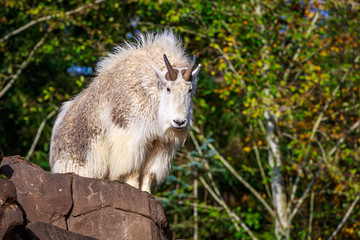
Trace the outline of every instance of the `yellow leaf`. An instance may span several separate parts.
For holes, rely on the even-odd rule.
[[[308,15],[309,18],[312,18],[314,16],[315,12],[310,12]]]
[[[247,146],[243,148],[244,151],[248,153],[249,152],[251,151],[251,148]]]
[[[213,46],[214,48],[219,49],[221,47],[216,43],[214,43]]]
[[[316,66],[315,64],[314,68],[316,71],[320,71],[321,69],[321,67],[320,66]]]

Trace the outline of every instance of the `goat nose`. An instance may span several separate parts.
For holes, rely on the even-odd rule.
[[[186,120],[172,120],[179,126],[183,126],[186,122]]]

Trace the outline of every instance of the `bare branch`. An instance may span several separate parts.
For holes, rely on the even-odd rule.
[[[323,109],[319,115],[317,120],[312,130],[312,135],[311,133],[309,144],[311,143],[314,138],[315,134],[316,133],[325,112],[327,110],[336,94],[339,90],[340,89],[340,85],[345,81],[349,73],[351,72],[352,68],[349,68],[345,73],[341,79],[337,86],[332,93],[332,98],[329,99],[326,103]],[[326,165],[329,165],[328,157],[329,157],[334,153],[350,132],[357,128],[360,124],[360,120],[353,124],[347,132],[342,138],[338,140],[337,144],[334,147],[328,154],[326,154],[324,149],[319,141],[316,138],[316,141],[318,144],[323,156],[322,159],[325,161]],[[296,213],[298,209],[298,208],[306,197],[307,194],[310,188],[314,183],[315,179],[316,179],[320,172],[324,167],[320,167],[317,173],[312,179],[302,196],[299,200],[297,206],[296,206],[291,214],[291,219],[293,218]],[[357,56],[354,60],[354,64],[358,62],[360,57],[360,56]]]
[[[178,30],[180,28],[173,26],[162,25],[151,23],[153,22],[147,22],[139,21],[138,24],[141,25],[156,27],[163,28]],[[208,38],[208,36],[204,34],[194,31],[184,28],[182,28],[181,31],[187,33],[198,36],[199,37],[204,38]]]
[[[15,82],[24,69],[27,67],[35,53],[38,49],[44,42],[48,34],[48,31],[35,46],[29,54],[27,58],[20,66],[16,73],[6,85],[0,92],[0,98],[6,93]]]
[[[312,131],[309,141],[310,139],[309,144],[310,144],[314,138],[315,135],[325,112],[328,108],[333,100],[333,99],[340,88],[340,87],[346,79],[348,75],[351,71],[354,68],[348,68],[347,70],[341,79],[337,86],[332,93],[332,97],[327,101],[323,109],[319,115],[315,124],[312,130]],[[354,59],[353,65],[354,64],[355,64],[359,61],[360,55]]]
[[[303,168],[300,168],[291,191],[289,204],[287,210],[288,214],[289,213],[292,207],[293,201],[294,203],[295,196],[297,189],[298,185],[300,181],[301,174],[303,170]]]
[[[200,176],[199,179],[203,185],[212,196],[226,211],[230,217],[235,227],[238,232],[240,231],[240,229],[237,223],[238,222],[239,222],[241,226],[248,234],[252,239],[257,239],[251,231],[245,224],[241,219],[239,216],[238,216],[232,211],[230,209],[224,201],[219,198],[206,182],[204,178]]]
[[[17,29],[7,34],[2,38],[0,40],[0,44],[5,41],[9,39],[11,37],[16,35],[34,25],[40,22],[42,22],[55,18],[59,17],[62,15],[59,13],[54,16],[49,15],[32,21]],[[65,16],[67,16],[80,12],[85,9],[91,7],[104,1],[106,0],[97,0],[93,3],[91,3],[84,5],[83,5],[75,9],[65,12]]]
[[[314,56],[320,52],[325,49],[330,45],[331,41],[327,41],[322,47],[309,54],[309,55],[302,60],[301,59],[301,63],[305,63],[309,60]]]
[[[222,55],[223,59],[227,62],[228,66],[235,76],[239,77],[240,81],[240,86],[242,87],[246,87],[246,85],[240,74],[237,72],[234,66],[230,60],[229,61],[228,55],[224,53],[222,49],[219,47],[217,47],[216,50]]]
[[[204,156],[203,155],[203,154],[200,148],[199,144],[194,135],[193,132],[190,131],[190,136],[197,150],[200,157]]]
[[[240,229],[236,221],[235,220],[233,215],[231,211],[225,202],[218,196],[215,193],[211,188],[206,182],[204,178],[200,176],[199,179],[203,185],[212,196],[218,204],[222,206],[226,211],[230,217],[235,227],[238,232],[240,231]]]
[[[334,239],[334,238],[341,229],[347,220],[353,210],[355,206],[358,202],[360,199],[360,191],[359,191],[355,199],[352,203],[350,207],[349,208],[341,221],[334,232],[332,234],[328,240],[330,240]]]
[[[300,64],[306,63],[309,60],[313,57],[317,55],[317,54],[325,49],[330,45],[331,41],[327,41],[329,42],[326,42],[324,46],[318,49],[311,53],[306,57],[302,60],[301,60]],[[295,82],[304,71],[304,69],[300,69],[293,78],[292,81]]]
[[[310,182],[306,188],[303,194],[298,200],[297,204],[291,213],[289,219],[290,222],[296,214],[299,209],[299,208],[307,196],[307,195],[311,188],[312,189],[315,182],[315,181],[320,174],[320,172],[325,168],[321,166],[320,166],[317,172],[312,178]],[[316,141],[322,153],[322,157],[321,159],[325,161],[327,164],[327,156],[320,142],[316,139]],[[299,174],[296,180],[298,180],[300,179],[300,175]],[[320,163],[321,165],[321,160]],[[295,192],[294,193],[295,195]]]
[[[194,235],[193,233],[194,240],[198,240],[198,203],[196,201],[198,197],[198,182],[197,175],[199,174],[196,174],[196,178],[194,180],[194,199],[195,201],[193,207],[194,225]]]
[[[334,154],[338,148],[344,141],[346,137],[347,137],[349,133],[356,129],[360,125],[360,121],[359,119],[356,123],[351,126],[349,130],[345,133],[343,137],[339,139],[337,143],[331,150],[328,154],[328,156],[330,156]]]
[[[56,109],[49,113],[41,123],[38,129],[37,133],[29,151],[27,154],[26,159],[29,160],[38,142],[43,129],[44,128],[47,121],[53,116],[54,116],[58,109],[58,107],[56,107]]]
[[[211,172],[210,173],[210,168],[208,162],[205,158],[200,158],[200,162],[201,161],[203,162],[206,169],[207,170],[208,170],[207,174],[209,179],[210,179],[211,184],[215,191],[218,196],[221,196],[221,194],[215,183],[214,179]],[[190,132],[191,139],[192,139],[196,147],[200,157],[204,156],[203,155],[203,154],[198,143],[198,142],[195,137],[193,133],[194,132]]]
[[[314,190],[312,187],[310,202],[310,212],[308,228],[308,240],[311,240],[313,219],[313,215],[314,203]]]
[[[301,47],[298,47],[291,61],[291,62],[285,71],[285,72],[283,76],[283,80],[285,80],[287,79],[289,74],[290,74],[290,70],[292,69],[296,62],[299,54],[301,50]],[[318,13],[320,12],[316,12],[312,20],[310,25],[305,34],[305,37],[306,39],[314,28],[315,26],[315,24],[320,14]]]
[[[197,205],[198,208],[203,209],[215,210],[220,211],[224,210],[224,208],[223,207],[208,205],[200,205],[196,203],[192,202],[179,200],[175,203],[179,205],[189,206],[193,207],[193,206]],[[164,200],[169,200],[168,198],[159,196],[153,196],[157,199],[161,201]]]
[[[310,182],[304,192],[302,196],[299,198],[297,203],[290,215],[289,218],[289,222],[291,222],[291,221],[296,214],[299,209],[299,208],[307,196],[308,193],[312,188],[315,182],[315,181],[320,174],[320,173],[322,169],[323,168],[319,168],[319,169],[315,175],[312,178]]]
[[[267,202],[262,198],[258,191],[253,188],[249,183],[238,174],[235,170],[225,159],[225,158],[220,155],[220,154],[211,143],[207,143],[208,147],[215,152],[216,155],[219,159],[224,165],[240,182],[261,202],[271,215],[274,218],[276,218],[276,216],[274,212]],[[194,130],[198,133],[200,133],[199,129],[195,127],[194,126]]]
[[[271,201],[272,198],[270,188],[266,179],[265,171],[264,170],[262,165],[258,148],[255,142],[253,145],[253,147],[255,154],[256,158],[260,171],[262,178],[264,182],[265,187],[267,194]]]
[[[304,163],[299,170],[294,183],[291,190],[290,199],[287,210],[288,213],[290,213],[290,211],[294,202],[295,197],[297,189],[298,186],[300,181],[301,175],[305,166]],[[289,137],[289,138],[297,141],[297,139],[293,137],[286,133],[283,133],[283,135]],[[306,150],[304,149],[303,149],[304,151]]]

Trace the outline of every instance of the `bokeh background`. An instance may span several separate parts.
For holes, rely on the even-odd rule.
[[[50,136],[55,117],[62,103],[81,91],[93,77],[97,61],[125,40],[133,42],[137,32],[171,29],[182,38],[189,54],[195,54],[202,66],[198,82],[199,86],[195,102],[194,127],[185,145],[176,156],[171,173],[166,182],[155,191],[155,197],[161,200],[167,212],[174,238],[203,239],[360,239],[360,164],[359,100],[360,88],[359,60],[360,48],[360,6],[357,1],[345,0],[263,0],[239,1],[229,0],[180,0],[174,1],[126,0],[122,1],[108,0],[0,0],[0,145],[5,155],[19,154],[44,168],[49,170],[48,157]]]

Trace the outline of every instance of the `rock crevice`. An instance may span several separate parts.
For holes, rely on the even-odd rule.
[[[73,201],[73,178],[71,178],[70,186],[71,200],[72,204],[69,211],[65,216],[66,228],[66,230],[69,230],[68,225],[68,220],[70,217],[71,216],[74,204]]]

